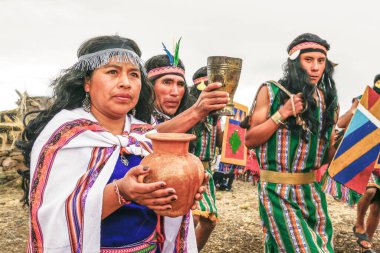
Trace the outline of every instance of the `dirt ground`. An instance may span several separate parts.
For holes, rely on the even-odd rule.
[[[260,221],[258,211],[257,188],[250,183],[239,181],[234,181],[232,192],[217,192],[218,206],[221,218],[209,240],[206,246],[202,252],[218,253],[225,252],[262,252],[263,244]],[[18,179],[5,185],[0,185],[0,252],[13,253],[24,252],[26,240],[27,226],[27,209],[23,208],[19,200],[22,195]],[[329,197],[329,210],[334,227],[335,237],[335,252],[359,252],[359,249],[352,234],[352,228],[355,217],[355,210],[341,203],[335,201]],[[380,253],[380,228],[375,235],[374,248]]]

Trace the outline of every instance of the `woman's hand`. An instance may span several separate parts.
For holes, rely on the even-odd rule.
[[[211,111],[217,110],[221,109],[225,107],[229,99],[229,94],[224,91],[220,91],[214,90],[221,87],[223,85],[220,83],[211,83],[207,85],[207,86],[202,92],[199,96],[198,99],[194,105],[193,104],[194,109],[198,115],[202,118],[206,117]]]
[[[285,103],[279,110],[279,112],[283,118],[283,120],[284,120],[290,116],[295,116],[298,114],[302,113],[302,112],[304,109],[302,95],[302,93],[299,93],[293,96],[294,106],[295,107],[293,107],[291,98],[290,100],[289,98]]]
[[[198,191],[195,196],[194,199],[194,203],[191,208],[192,210],[196,209],[197,205],[196,206],[196,201],[198,201],[202,199],[202,195],[206,190],[206,184],[208,183],[210,175],[205,171],[205,175],[202,183],[198,190]]]
[[[166,183],[162,181],[151,183],[139,183],[138,177],[142,175],[147,175],[149,172],[149,168],[145,166],[139,165],[129,170],[123,178],[117,181],[120,192],[125,199],[133,201],[141,205],[147,206],[149,208],[157,211],[168,210],[172,208],[170,204],[178,198],[174,189],[172,188],[166,188]]]

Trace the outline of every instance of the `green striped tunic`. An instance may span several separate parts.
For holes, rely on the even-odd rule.
[[[197,205],[196,209],[191,212],[195,215],[199,215],[214,221],[218,221],[219,220],[218,211],[216,206],[215,187],[213,178],[212,173],[212,172],[209,168],[204,171],[208,174],[209,178],[209,182],[205,185],[205,191],[202,195],[202,199],[196,202],[198,204]]]
[[[264,252],[333,252],[332,236],[333,232],[332,225],[328,214],[325,196],[318,183],[299,185],[280,184],[264,182],[259,182],[259,208],[265,239]],[[281,126],[266,143],[256,148],[257,155],[261,169],[279,172],[289,172],[298,173],[309,172],[320,167],[325,161],[330,140],[322,141],[320,135],[322,127],[322,113],[324,107],[321,98],[315,115],[320,121],[319,129],[317,134],[308,134],[309,142],[305,141],[289,129]],[[270,110],[269,117],[275,113],[280,107],[279,88],[271,83],[266,83],[269,92]],[[327,132],[330,139],[331,129]]]
[[[208,125],[208,127],[204,126],[203,128],[199,130],[195,133],[197,137],[196,142],[195,148],[194,155],[200,158],[204,162],[208,162],[208,166],[205,168],[205,172],[209,175],[209,182],[205,186],[206,190],[202,195],[202,199],[197,202],[197,206],[195,210],[193,210],[193,214],[202,216],[209,219],[214,220],[218,220],[218,214],[216,205],[215,188],[212,172],[210,168],[210,162],[213,158],[215,154],[216,143],[217,129],[217,124],[215,124],[213,117],[207,116],[204,123]]]
[[[205,161],[210,161],[214,158],[216,145],[217,128],[217,124],[214,124],[214,120],[212,116],[207,116],[204,123],[202,124],[208,125],[209,129],[205,126],[194,132],[197,137],[195,147],[194,155],[200,158],[200,160]]]

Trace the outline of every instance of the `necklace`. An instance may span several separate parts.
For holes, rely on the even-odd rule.
[[[129,164],[129,162],[126,156],[124,155],[126,154],[120,153],[120,159],[122,163],[126,166],[130,165]]]
[[[126,166],[130,165],[129,164],[128,158],[126,156],[125,152],[123,152],[123,147],[120,140],[118,136],[116,136],[119,142],[120,146],[120,161]]]

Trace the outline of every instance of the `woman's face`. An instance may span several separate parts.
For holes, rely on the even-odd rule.
[[[89,93],[91,101],[91,111],[96,118],[111,119],[118,119],[125,118],[125,116],[129,111],[135,107],[138,101],[141,88],[141,73],[139,67],[127,62],[118,62],[110,61],[109,63],[94,70],[91,78],[85,81],[85,91]]]
[[[326,66],[326,57],[323,53],[319,52],[306,52],[308,53],[303,53],[300,55],[300,59],[301,67],[306,71],[309,76],[310,80],[311,83],[316,85],[322,77]]]

